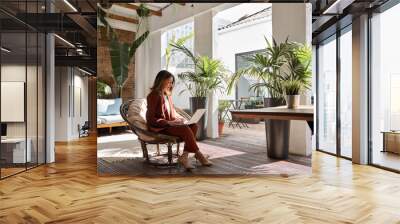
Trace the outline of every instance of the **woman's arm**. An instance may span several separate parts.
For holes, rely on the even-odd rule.
[[[165,127],[169,126],[167,120],[161,117],[157,117],[157,114],[162,114],[162,101],[161,96],[157,94],[152,93],[147,96],[147,107],[146,118],[147,122],[150,126],[157,127]]]

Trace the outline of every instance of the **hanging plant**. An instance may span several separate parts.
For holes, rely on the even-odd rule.
[[[122,88],[128,76],[129,64],[134,64],[134,56],[136,51],[149,35],[149,31],[147,30],[136,38],[130,43],[127,43],[119,41],[117,34],[110,25],[105,18],[106,17],[106,13],[100,6],[98,12],[98,17],[102,24],[104,24],[107,29],[108,42],[111,62],[112,71],[113,75],[116,85],[114,88],[115,89],[113,94],[117,97],[121,97],[122,93]],[[141,23],[139,21],[138,30]]]
[[[150,15],[150,11],[149,7],[148,9],[146,5],[142,3],[136,10],[137,13],[139,17],[144,18],[149,17]]]

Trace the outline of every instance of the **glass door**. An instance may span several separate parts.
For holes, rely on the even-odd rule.
[[[341,31],[340,41],[340,106],[340,156],[352,158],[352,29],[351,25]]]
[[[336,106],[337,96],[336,79],[337,75],[336,70],[336,36],[333,36],[320,44],[318,48],[318,74],[317,79],[318,93],[317,98],[318,114],[317,149],[330,153],[336,154],[337,148],[336,135],[337,131],[336,118]]]
[[[16,18],[15,17],[23,17],[29,13],[38,13],[43,12],[44,1],[0,1],[0,8],[9,9],[17,9],[20,13],[14,17],[14,15],[0,11],[0,91],[0,113],[1,133],[0,156],[0,179],[16,174],[39,165],[45,163],[45,74],[45,63],[46,57],[45,46],[46,42],[45,35],[29,25]]]

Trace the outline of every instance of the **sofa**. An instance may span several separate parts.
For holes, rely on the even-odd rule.
[[[120,107],[122,103],[122,99],[120,98],[116,98],[114,99],[97,99],[97,128],[99,129],[104,128],[108,128],[110,134],[111,132],[112,134],[112,128],[115,127],[125,127],[129,125],[125,122],[120,113]]]

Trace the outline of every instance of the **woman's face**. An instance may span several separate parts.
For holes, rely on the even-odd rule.
[[[163,92],[168,92],[166,93],[170,92],[173,87],[173,78],[171,77],[167,79],[166,78],[163,82],[163,85],[162,86]]]

